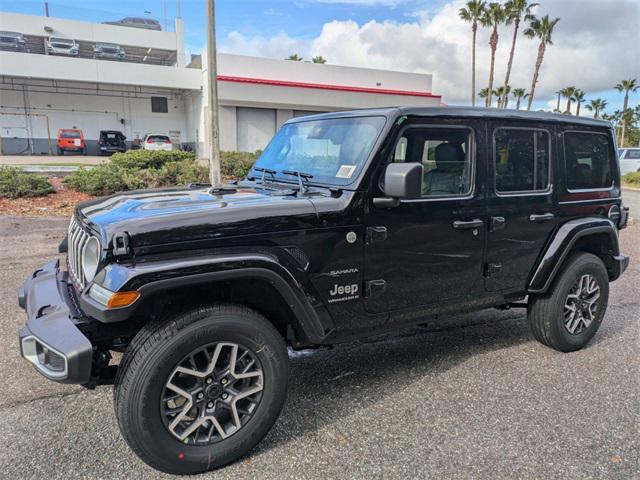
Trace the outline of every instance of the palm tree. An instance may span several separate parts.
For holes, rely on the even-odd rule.
[[[585,105],[587,109],[594,112],[593,118],[597,120],[600,116],[600,113],[606,108],[607,104],[606,100],[600,98],[596,98],[591,100],[589,104]]]
[[[522,99],[528,97],[529,95],[524,88],[515,88],[512,93],[514,97],[516,100],[516,109],[519,110],[520,108],[520,104]]]
[[[564,113],[567,114],[571,114],[571,104],[573,100],[573,97],[575,93],[578,89],[574,86],[569,86],[560,90],[560,94],[565,98],[567,99],[567,104],[566,109]]]
[[[505,108],[505,110],[508,106],[509,99],[509,95],[511,91],[511,86],[507,85],[504,88],[503,98],[502,103],[502,108]]]
[[[496,97],[497,103],[497,108],[504,108],[503,101],[505,94],[506,88],[503,86],[501,86],[496,88],[493,92],[493,93]]]
[[[318,64],[324,64],[328,61],[326,59],[321,56],[316,56],[312,58],[312,62]]]
[[[505,11],[502,5],[496,2],[492,2],[487,7],[483,15],[480,20],[483,26],[488,27],[493,27],[489,43],[491,51],[491,58],[489,78],[488,88],[489,94],[486,100],[486,106],[492,105],[493,86],[495,63],[495,58],[498,42],[498,26],[505,21]]]
[[[622,128],[620,146],[623,147],[624,145],[626,129],[627,119],[626,113],[628,108],[629,92],[633,92],[637,91],[640,87],[640,85],[637,85],[637,78],[632,79],[624,80],[617,84],[614,88],[620,92],[625,92],[622,113],[623,111]]]
[[[303,59],[303,57],[300,57],[297,53],[293,53],[295,54],[292,54],[287,58],[284,60],[298,61],[302,61]]]
[[[551,37],[556,24],[560,21],[560,18],[550,19],[548,14],[541,18],[532,17],[530,21],[529,26],[523,33],[529,38],[536,38],[540,39],[534,71],[531,89],[528,101],[527,110],[530,110],[533,100],[535,92],[535,88],[538,80],[539,73],[543,60],[547,44],[552,45],[553,43]]]
[[[529,5],[528,0],[508,0],[505,4],[506,19],[505,23],[508,25],[512,23],[514,24],[514,28],[511,48],[506,72],[504,85],[508,87],[514,56],[517,37],[521,21],[524,19],[526,21],[531,20],[533,16],[530,11],[538,5],[538,3],[530,3]],[[508,102],[508,92],[503,101],[505,104],[505,109]]]
[[[577,106],[576,115],[577,116],[581,115],[580,114],[581,105],[585,100],[585,93],[584,91],[580,89],[576,89],[573,95],[573,101],[575,101]]]
[[[478,93],[478,97],[482,99],[485,99],[485,107],[486,105],[486,99],[488,98],[489,92],[488,88],[482,88]]]
[[[485,1],[473,0],[468,2],[466,8],[461,8],[459,11],[460,18],[465,21],[471,23],[472,33],[472,83],[471,90],[472,106],[475,106],[475,75],[476,67],[475,69],[476,59],[476,39],[478,26],[478,22],[483,15],[486,5]]]

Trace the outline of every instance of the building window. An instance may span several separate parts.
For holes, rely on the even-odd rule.
[[[167,97],[151,97],[151,109],[152,113],[168,113],[168,104]]]
[[[264,149],[276,132],[276,110],[272,109],[252,108],[237,107],[237,147],[238,151],[251,152]]]
[[[519,129],[511,128],[501,128],[496,130],[494,134],[495,148],[495,184],[497,192],[506,193],[523,192],[521,193],[542,192],[549,190],[550,180],[549,167],[550,159],[549,144],[550,144],[548,132],[540,130]]]
[[[607,189],[613,187],[612,165],[613,157],[613,148],[607,135],[589,132],[565,132],[564,137],[565,160],[567,175],[567,186],[569,190],[598,189]]]

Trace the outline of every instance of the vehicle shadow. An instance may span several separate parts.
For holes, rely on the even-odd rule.
[[[290,383],[287,403],[279,420],[270,433],[249,455],[267,451],[301,436],[332,425],[339,426],[342,419],[390,396],[398,394],[419,380],[430,377],[437,381],[437,376],[474,356],[535,341],[529,335],[525,311],[499,312],[495,310],[457,317],[439,329],[416,327],[362,341],[338,346],[334,348],[290,353]]]

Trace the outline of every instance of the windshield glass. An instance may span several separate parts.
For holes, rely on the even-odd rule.
[[[67,130],[63,130],[65,131],[61,131],[60,136],[62,138],[80,138],[80,134],[79,131]]]
[[[275,170],[277,179],[295,182],[295,176],[283,174],[283,171],[297,171],[312,175],[309,183],[322,183],[340,185],[350,184],[355,178],[371,150],[385,122],[385,117],[368,117],[342,118],[305,121],[284,125],[266,148],[256,163],[254,167]],[[259,178],[262,173],[254,168],[251,175]]]

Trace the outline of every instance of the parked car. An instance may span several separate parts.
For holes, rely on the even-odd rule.
[[[127,17],[120,20],[114,21],[106,21],[101,23],[105,24],[123,26],[137,28],[149,29],[154,30],[162,30],[160,23],[157,20],[153,19],[137,17]]]
[[[78,152],[82,154],[86,154],[86,145],[82,130],[78,129],[59,129],[57,137],[57,151],[58,155],[64,155],[64,153],[69,151]]]
[[[221,186],[190,185],[186,187],[129,192],[82,202],[76,208],[59,251],[67,253],[66,272],[55,258],[31,273],[19,291],[18,300],[28,318],[19,334],[22,356],[48,379],[90,387],[115,382],[114,405],[120,431],[134,452],[152,467],[169,473],[192,474],[223,466],[247,454],[270,430],[285,403],[289,372],[287,347],[298,349],[333,345],[427,322],[442,322],[447,315],[489,308],[525,308],[533,338],[556,350],[567,353],[583,348],[597,333],[607,310],[610,283],[622,276],[630,259],[619,250],[618,231],[627,225],[628,211],[622,204],[613,130],[609,122],[567,115],[467,108],[415,108],[405,107],[324,114],[291,119],[283,125],[242,182]],[[111,351],[124,352],[117,366],[110,363]],[[567,357],[568,366],[579,357]]]
[[[46,42],[46,50],[48,54],[58,55],[73,56],[77,56],[79,53],[79,45],[75,40],[66,38],[56,37],[49,37]]]
[[[122,60],[126,57],[125,51],[120,45],[111,43],[104,43],[100,42],[95,44],[94,49],[94,58],[99,59]]]
[[[171,140],[169,136],[162,134],[149,134],[144,137],[142,144],[142,149],[147,150],[162,150],[169,151],[173,150],[173,145]]]
[[[622,175],[633,172],[640,172],[640,148],[624,148],[619,150],[619,157],[621,173]]]
[[[0,31],[0,50],[22,52],[27,52],[30,50],[27,49],[25,36],[22,33],[6,31]]]
[[[99,154],[102,155],[111,154],[117,152],[124,152],[128,149],[125,142],[126,138],[121,131],[110,131],[104,130],[100,131],[98,143]]]

